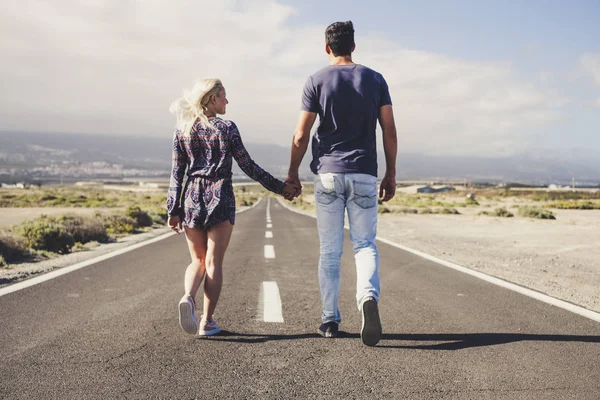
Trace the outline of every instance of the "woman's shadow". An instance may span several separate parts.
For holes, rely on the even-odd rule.
[[[408,333],[404,334],[383,334],[381,340],[377,347],[389,348],[429,350],[459,350],[477,347],[490,346],[524,341],[569,342],[600,343],[600,336],[570,335],[523,334],[515,333],[472,333],[438,334]],[[322,337],[316,333],[286,334],[257,334],[239,333],[231,331],[223,331],[218,335],[209,338],[213,340],[229,342],[254,344],[273,341],[288,340],[317,339]],[[337,339],[359,339],[359,334],[340,331]],[[392,342],[432,342],[425,344],[396,344]]]

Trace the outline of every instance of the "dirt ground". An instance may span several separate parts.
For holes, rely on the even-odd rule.
[[[58,207],[54,208],[48,207],[41,207],[37,208],[32,207],[28,208],[0,208],[0,228],[8,228],[27,220],[31,220],[43,215],[54,216],[52,215],[71,214],[75,214],[87,216],[91,216],[96,212],[113,212],[119,209],[117,208],[88,208],[66,207]]]
[[[517,217],[511,218],[502,218],[472,215],[381,215],[379,221],[379,236],[435,256],[538,291],[582,306],[600,313],[600,211],[553,210],[557,220],[541,220]]]

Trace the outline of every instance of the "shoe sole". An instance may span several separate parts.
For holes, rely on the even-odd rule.
[[[375,346],[380,341],[382,333],[382,329],[379,315],[378,306],[376,302],[372,300],[367,300],[362,307],[362,315],[363,325],[361,331],[361,338],[363,343],[368,346]]]
[[[189,334],[195,334],[198,330],[198,326],[197,321],[194,321],[194,311],[189,303],[190,302],[180,302],[179,305],[179,322],[181,327]]]
[[[198,334],[201,336],[212,336],[217,334],[221,332],[221,330],[222,329],[218,328],[210,331],[198,331]]]
[[[323,337],[326,338],[335,338],[339,335],[337,334],[338,333],[334,334],[330,332],[324,332],[319,329],[318,330],[317,332]]]

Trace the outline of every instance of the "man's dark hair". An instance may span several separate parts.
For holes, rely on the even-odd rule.
[[[350,56],[354,45],[354,30],[352,21],[348,21],[346,22],[336,22],[328,26],[325,32],[326,43],[330,48],[335,56]]]

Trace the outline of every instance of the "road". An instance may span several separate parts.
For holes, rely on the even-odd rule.
[[[0,398],[17,399],[44,398],[116,398],[281,399],[285,398],[414,399],[599,399],[600,391],[600,324],[585,318],[431,262],[386,244],[379,243],[382,285],[380,309],[385,334],[377,347],[363,346],[359,338],[360,318],[354,299],[355,274],[350,242],[346,239],[342,268],[342,290],[340,298],[342,338],[325,339],[316,334],[320,321],[320,302],[317,278],[318,244],[315,219],[291,212],[272,198],[239,215],[225,262],[225,282],[215,318],[224,330],[221,336],[201,339],[185,333],[178,325],[177,304],[183,293],[183,272],[189,261],[184,236],[174,236],[28,288],[0,297]]]

